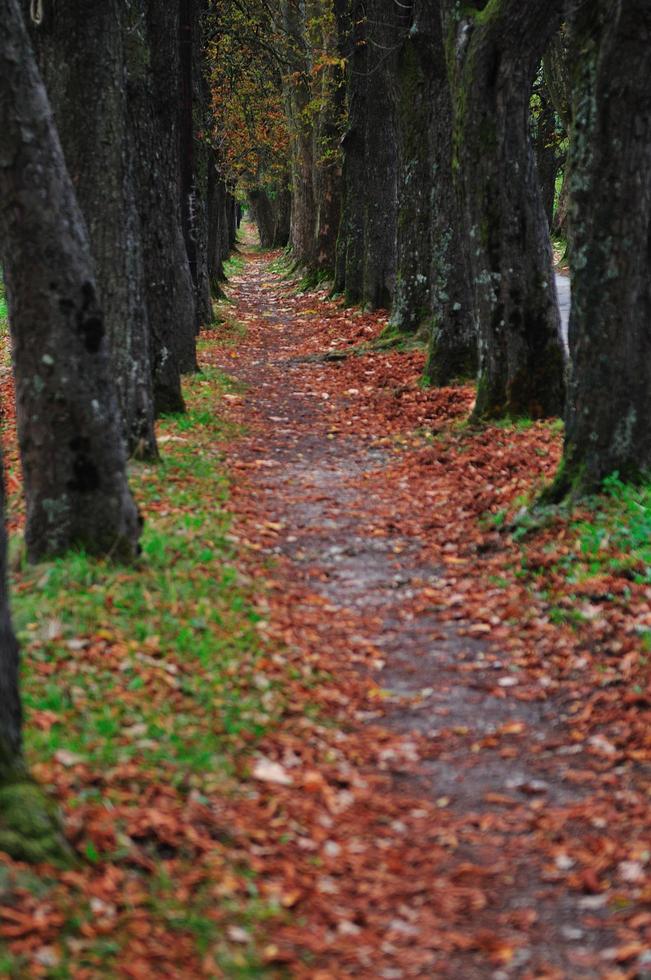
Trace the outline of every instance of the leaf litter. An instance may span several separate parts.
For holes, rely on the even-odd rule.
[[[151,533],[145,554],[153,569],[139,589],[143,571],[78,568],[40,572],[43,609],[33,610],[34,573],[18,568],[14,588],[25,653],[30,762],[60,802],[80,866],[61,873],[4,860],[0,931],[7,948],[7,976],[219,976],[531,978],[638,978],[650,970],[651,914],[649,808],[649,682],[646,631],[651,629],[650,588],[643,571],[615,550],[598,568],[579,543],[591,513],[559,515],[521,533],[515,516],[558,465],[561,434],[553,423],[471,429],[465,424],[474,394],[468,385],[438,390],[421,387],[423,352],[367,349],[386,327],[386,316],[346,310],[322,291],[299,296],[270,262],[278,256],[251,252],[229,287],[229,316],[245,325],[234,350],[224,328],[204,332],[200,349],[205,375],[191,381],[193,406],[214,412],[215,423],[181,428],[171,419],[161,429],[169,468],[162,474],[137,472],[138,492]],[[137,601],[148,628],[134,639],[124,605]],[[64,610],[59,595],[74,588],[97,598]],[[99,714],[97,704],[110,690],[111,708]],[[325,361],[319,355],[344,350],[352,355]],[[87,711],[95,718],[92,732],[80,720]],[[12,527],[20,527],[20,507],[12,507]]]

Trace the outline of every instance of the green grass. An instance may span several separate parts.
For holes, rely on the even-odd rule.
[[[43,761],[62,748],[107,766],[137,756],[153,766],[164,762],[174,782],[228,765],[224,739],[245,729],[253,736],[262,735],[274,714],[273,697],[248,684],[240,669],[244,661],[252,671],[261,647],[251,597],[239,586],[234,550],[228,538],[229,520],[223,509],[229,489],[216,449],[206,446],[202,455],[197,454],[197,438],[223,439],[227,430],[207,405],[200,375],[189,382],[189,413],[166,418],[161,427],[163,458],[157,466],[132,465],[132,485],[146,518],[142,542],[142,559],[136,568],[111,565],[80,553],[34,568],[23,568],[14,578],[14,621],[27,656],[24,696],[28,711],[54,711],[62,720],[46,733],[27,727],[27,742],[29,757]],[[151,702],[146,697],[125,703],[112,696],[117,690],[140,691],[160,667],[177,680],[177,690],[202,712],[195,716],[178,713],[178,704]],[[106,646],[125,646],[117,676],[114,665],[83,671],[83,656],[71,657],[71,649],[86,641]],[[139,739],[124,738],[124,729],[136,724],[147,727]],[[57,665],[56,674],[49,678],[33,668],[42,663]],[[75,696],[61,680],[60,672],[74,674]],[[210,393],[229,386],[212,378]]]
[[[233,251],[227,260],[224,262],[223,266],[227,279],[234,275],[240,274],[243,270],[246,262],[240,253]]]
[[[0,277],[0,336],[5,336],[8,332],[8,309],[4,287],[4,283]]]
[[[23,694],[26,713],[26,752],[30,766],[42,780],[53,763],[87,765],[97,778],[74,780],[65,800],[69,812],[91,803],[109,809],[124,804],[124,781],[110,774],[134,763],[138,768],[140,786],[163,784],[182,800],[191,792],[204,798],[236,791],[238,775],[259,738],[276,722],[285,704],[278,684],[267,678],[257,665],[266,650],[251,584],[241,578],[225,505],[230,490],[218,444],[238,433],[216,415],[220,396],[236,388],[226,377],[211,368],[186,380],[187,415],[168,416],[160,424],[161,461],[158,465],[131,464],[131,484],[145,517],[141,560],[133,567],[108,564],[80,552],[35,567],[22,564],[20,542],[13,541],[13,615],[23,652]],[[154,846],[150,855],[158,870],[142,877],[150,895],[151,915],[171,930],[192,934],[199,954],[209,950],[228,976],[264,976],[253,947],[231,947],[214,924],[215,894],[199,890],[179,903],[174,885],[156,890],[153,881],[164,871]],[[89,865],[126,861],[130,847],[124,826],[116,819],[116,846],[105,853],[88,838],[77,845]],[[115,975],[113,963],[120,950],[119,934],[98,940],[87,952],[96,975]],[[276,912],[259,899],[253,883],[249,899],[238,898],[235,922],[258,921]],[[77,938],[93,912],[78,900],[74,917],[61,928],[63,937]],[[5,954],[0,965],[2,976],[24,976],[22,961]],[[65,955],[51,976],[71,977]],[[176,857],[192,862],[182,849]]]
[[[607,573],[622,574],[636,583],[651,584],[651,482],[639,486],[623,483],[615,473],[604,481],[605,494],[589,520],[574,521],[572,528],[576,536],[581,562],[581,573],[592,576]]]

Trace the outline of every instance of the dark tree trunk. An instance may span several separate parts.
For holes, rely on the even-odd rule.
[[[53,7],[46,20],[32,31],[34,45],[63,147],[65,158],[87,225],[96,266],[99,301],[103,311],[129,452],[140,457],[157,457],[153,420],[154,413],[149,356],[148,323],[140,229],[129,148],[124,41],[123,4],[115,0],[96,5],[85,0],[62,0]]]
[[[191,0],[192,83],[191,104],[192,109],[190,136],[195,144],[191,155],[193,166],[192,193],[189,204],[191,210],[190,221],[190,233],[194,236],[196,269],[195,290],[198,327],[209,325],[213,319],[210,278],[208,262],[208,190],[209,170],[214,164],[214,151],[211,145],[211,103],[208,79],[209,69],[207,65],[203,39],[204,27],[203,21],[207,8],[207,0]]]
[[[342,62],[337,60],[339,37],[337,14],[334,3],[326,13],[322,0],[312,0],[308,6],[308,16],[312,18],[312,22],[320,25],[318,43],[322,51],[331,56],[331,61],[322,65],[317,77],[313,83],[320,108],[316,119],[314,139],[315,153],[313,184],[315,211],[315,228],[314,261],[316,270],[322,275],[334,276],[337,239],[341,209],[342,174],[340,142],[343,131],[345,112],[345,77]]]
[[[217,298],[222,295],[221,283],[224,279],[223,261],[225,257],[225,238],[227,234],[225,227],[227,220],[227,197],[225,185],[221,179],[214,159],[210,159],[208,168],[207,197],[207,216],[208,220],[207,229],[207,262],[211,296]]]
[[[428,137],[432,124],[435,77],[435,62],[432,57],[431,23],[425,21],[421,4],[403,4],[398,36],[404,38],[398,58],[394,90],[396,127],[398,146],[396,277],[390,325],[401,332],[414,333],[424,326],[430,311],[430,292],[431,242],[430,237],[432,178],[431,146]]]
[[[179,58],[179,13],[176,4],[162,4],[152,0],[136,0],[128,6],[127,35],[128,94],[134,159],[142,233],[150,332],[154,399],[157,413],[181,411],[185,408],[181,392],[180,372],[196,370],[196,326],[193,288],[180,221],[178,120]]]
[[[366,37],[365,0],[352,0],[352,11],[350,23],[345,26],[344,49],[349,51],[347,83],[348,122],[342,143],[344,158],[342,177],[342,214],[337,245],[337,265],[335,279],[335,289],[344,293],[347,303],[352,304],[362,301],[364,292],[365,215],[364,211],[366,160],[365,146],[368,56]]]
[[[347,287],[346,272],[349,237],[349,223],[352,184],[351,175],[351,155],[354,150],[351,140],[352,129],[351,120],[353,85],[352,70],[355,56],[359,57],[359,51],[352,46],[354,35],[351,4],[351,0],[334,0],[334,5],[337,35],[337,51],[339,56],[347,66],[342,95],[344,128],[341,140],[341,167],[340,208],[335,249],[334,276],[333,292],[337,294],[345,293]]]
[[[307,16],[305,0],[281,0],[282,22],[288,41],[288,52],[292,62],[292,71],[283,73],[283,88],[291,141],[291,216],[289,241],[295,262],[298,267],[310,269],[316,265],[316,205],[314,191],[315,151],[313,123],[306,116],[305,110],[311,100],[310,81],[310,54],[307,42]]]
[[[651,105],[648,80],[651,76],[651,8],[645,0],[612,3],[608,0],[596,0],[591,5],[575,4],[573,53],[575,105],[572,144],[572,304],[569,335],[572,371],[567,410],[564,460],[555,490],[558,495],[595,490],[607,475],[617,470],[622,478],[636,478],[651,471],[651,155]]]
[[[394,3],[387,5],[385,0],[366,0],[368,53],[366,82],[367,90],[365,121],[365,217],[363,303],[372,308],[390,308],[395,285],[396,261],[397,190],[397,160],[395,122],[390,87],[396,70],[397,40],[401,17],[400,6]]]
[[[452,105],[442,32],[440,0],[422,0],[416,8],[423,27],[431,74],[432,114],[429,135],[431,169],[432,173],[430,239],[431,267],[430,272],[431,336],[424,376],[434,385],[443,386],[459,380],[474,377],[477,371],[477,331],[470,277],[469,258],[465,250],[465,240],[462,234],[462,211],[452,172]]]
[[[360,302],[371,308],[390,306],[395,285],[396,265],[397,163],[395,124],[391,87],[396,68],[398,28],[401,8],[375,0],[352,0],[350,21],[345,13],[338,11],[341,43],[348,52],[347,96],[348,120],[342,143],[344,156],[343,173],[342,212],[336,253],[335,290],[344,292],[348,303]]]
[[[253,220],[257,226],[261,247],[266,248],[273,248],[284,247],[288,244],[290,231],[290,223],[291,197],[286,190],[275,191],[272,198],[264,188],[250,190],[248,194],[249,204]]]
[[[515,416],[545,417],[559,414],[564,406],[563,357],[549,234],[542,206],[528,123],[532,79],[548,38],[558,26],[561,2],[506,0],[459,16],[457,2],[445,0],[448,56],[454,107],[454,168],[462,188],[465,226],[478,322],[479,366],[475,419]]]
[[[0,9],[3,30],[0,41],[0,191],[4,263],[8,292],[16,384],[17,419],[27,507],[25,538],[30,561],[61,554],[75,546],[129,560],[138,552],[139,518],[126,481],[126,457],[103,317],[99,306],[87,232],[66,167],[47,98],[31,50],[17,0],[1,0]]]

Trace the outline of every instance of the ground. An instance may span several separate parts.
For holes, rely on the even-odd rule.
[[[62,875],[5,860],[0,932],[7,944],[7,976],[395,978],[643,978],[651,969],[648,647],[651,634],[648,497],[613,482],[598,511],[532,516],[526,506],[556,470],[562,436],[557,422],[469,428],[472,388],[423,389],[421,351],[372,351],[385,318],[346,309],[322,292],[298,294],[279,257],[245,245],[231,272],[219,325],[202,336],[200,357],[204,373],[188,381],[189,416],[166,419],[160,433],[164,461],[158,468],[134,467],[133,482],[146,519],[143,569],[108,569],[83,557],[30,571],[15,558],[16,615],[27,663],[28,750],[34,771],[59,799],[80,864]],[[20,527],[19,487],[14,465],[12,527]],[[9,417],[5,430],[10,462],[15,459]]]

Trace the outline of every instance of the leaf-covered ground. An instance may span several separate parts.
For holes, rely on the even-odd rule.
[[[0,870],[0,931],[7,949],[0,971],[18,977],[270,977],[637,978],[651,970],[648,651],[651,646],[651,492],[612,484],[597,509],[532,521],[525,506],[558,464],[561,435],[557,424],[512,425],[473,430],[465,423],[473,396],[471,388],[423,389],[421,351],[371,351],[384,318],[344,309],[321,293],[297,294],[277,257],[250,251],[234,264],[221,322],[201,343],[202,374],[187,381],[190,414],[161,423],[161,465],[134,468],[133,482],[146,519],[143,562],[138,569],[111,568],[81,556],[30,570],[14,544],[14,611],[24,650],[28,752],[34,771],[59,799],[80,865],[63,873],[4,860]],[[20,526],[19,486],[9,417],[5,418],[14,529]],[[2,403],[10,404],[6,369]]]

